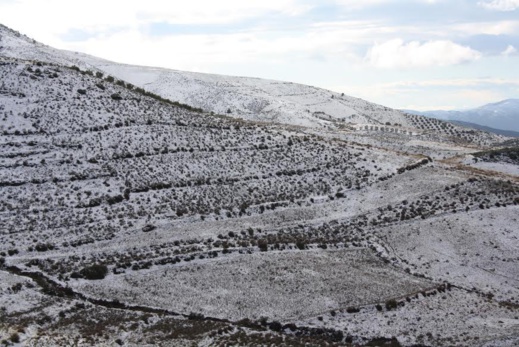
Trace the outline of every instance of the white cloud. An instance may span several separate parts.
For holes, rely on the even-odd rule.
[[[502,21],[486,22],[473,22],[469,23],[457,24],[447,27],[445,32],[448,33],[457,32],[461,33],[465,35],[475,35],[479,34],[492,35],[511,35],[519,33],[519,21],[507,20]]]
[[[508,98],[513,98],[519,90],[519,79],[483,78],[468,78],[466,79],[444,79],[399,81],[386,83],[377,83],[361,85],[337,85],[329,87],[330,90],[341,92],[392,107],[400,109],[424,110],[442,110],[472,108],[480,106],[485,103],[494,102]]]
[[[478,104],[481,105],[502,100],[506,98],[501,92],[492,90],[480,90],[468,89],[465,89],[457,91],[453,94],[460,100],[464,100],[468,105]]]
[[[65,0],[15,0],[6,2],[0,2],[0,22],[22,32],[34,35],[36,39],[45,40],[74,28],[80,29],[84,31],[101,31],[113,28],[125,28],[136,29],[144,24],[162,22],[173,24],[216,24],[229,23],[276,14],[282,14],[291,16],[303,13],[312,7],[297,0],[221,0],[217,1],[205,0],[191,0],[180,3],[172,1],[158,0],[139,1],[135,0],[91,0],[87,2],[80,2]]]
[[[346,8],[352,8],[354,9],[363,8],[375,5],[392,2],[391,1],[393,0],[365,0],[361,1],[355,0],[335,0],[335,3],[339,5],[343,6]]]
[[[513,11],[519,8],[519,0],[495,0],[487,1],[489,0],[485,1],[479,1],[478,4],[479,6],[489,10],[500,11]]]
[[[508,45],[508,46],[500,55],[507,56],[513,55],[517,53],[517,49],[513,46],[512,45]]]
[[[366,61],[371,65],[378,68],[420,68],[436,66],[443,66],[454,65],[475,60],[480,58],[481,54],[469,47],[459,45],[449,41],[444,40],[432,41],[421,43],[417,41],[413,41],[406,43],[400,39],[395,39],[379,44],[375,44],[368,52],[366,56]]]
[[[341,5],[356,9],[359,8],[363,8],[375,5],[390,3],[398,4],[401,1],[393,0],[365,0],[361,1],[357,0],[334,0],[335,3]],[[412,0],[413,2],[420,3],[435,4],[440,2],[444,0]]]
[[[320,51],[325,56],[331,54],[346,56],[347,52],[338,43],[341,38],[336,35],[324,35],[318,32],[310,32],[300,35],[282,35],[274,38],[269,35],[265,36],[252,32],[225,34],[182,34],[161,36],[152,38],[136,30],[128,30],[104,37],[96,37],[77,43],[69,43],[63,48],[75,51],[84,51],[90,54],[114,61],[132,64],[165,67],[186,70],[209,71],[216,66],[238,63],[242,64],[269,63],[275,64],[292,60],[303,60]]]
[[[441,87],[472,87],[495,86],[503,86],[507,85],[514,86],[519,86],[519,79],[487,78],[468,78],[464,79],[436,79],[430,80],[408,81],[400,81],[378,85],[381,87],[388,88],[409,88],[414,89],[418,88]]]

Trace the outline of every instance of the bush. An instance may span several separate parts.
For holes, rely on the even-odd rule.
[[[41,252],[45,252],[49,250],[53,250],[55,248],[53,244],[48,244],[40,243],[35,246],[36,251]]]
[[[199,313],[196,313],[192,312],[188,315],[188,319],[191,320],[204,320],[204,318],[205,318],[203,314]]]
[[[300,240],[299,239],[296,243],[296,247],[300,250],[304,250],[306,247],[306,245],[304,241]]]
[[[111,205],[119,203],[123,201],[124,199],[125,198],[121,195],[117,195],[115,196],[107,197],[106,202]]]
[[[268,244],[266,240],[259,240],[258,242],[258,246],[260,250],[260,251],[265,252],[268,250]]]
[[[387,301],[386,301],[385,305],[387,310],[389,310],[396,309],[398,306],[398,304],[396,300],[395,299],[391,299]]]
[[[104,279],[108,272],[108,269],[106,265],[101,265],[98,264],[83,268],[80,272],[80,273],[85,279],[92,280],[97,280]]]
[[[276,321],[272,321],[268,326],[269,326],[270,330],[274,331],[279,332],[282,330],[282,326],[280,322]]]
[[[20,338],[18,334],[16,333],[15,333],[11,335],[10,340],[14,343],[18,343],[20,342]]]
[[[151,224],[148,224],[144,226],[142,230],[144,232],[149,232],[157,228],[155,227],[157,226],[155,226]]]

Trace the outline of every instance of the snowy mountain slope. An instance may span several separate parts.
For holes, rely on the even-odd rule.
[[[512,321],[517,310],[505,311],[500,305],[518,306],[518,290],[499,277],[501,270],[515,269],[518,260],[509,255],[501,267],[500,249],[518,236],[515,215],[519,201],[518,178],[510,174],[502,179],[458,165],[453,166],[419,155],[411,155],[315,135],[289,126],[258,124],[193,111],[143,94],[133,88],[63,66],[4,58],[0,62],[0,243],[0,276],[13,284],[0,288],[0,303],[7,305],[14,298],[21,303],[5,310],[7,330],[15,326],[20,315],[28,323],[20,339],[50,340],[50,345],[68,345],[53,337],[75,312],[72,308],[79,304],[85,316],[94,316],[101,310],[132,308],[127,317],[145,337],[155,336],[134,312],[150,315],[146,324],[181,324],[184,318],[164,318],[164,310],[222,324],[222,319],[233,319],[224,326],[234,333],[220,338],[231,344],[236,333],[248,340],[262,327],[279,338],[310,338],[303,342],[317,346],[320,338],[332,345],[364,344],[393,332],[402,344],[457,345],[450,330],[444,332],[445,320],[438,321],[424,305],[428,300],[414,297],[444,294],[447,280],[460,287],[446,297],[444,306],[459,307],[459,315],[444,318],[453,324],[472,315],[466,305],[484,305],[489,289],[497,299],[489,304],[488,314],[497,320]],[[449,264],[452,274],[443,274],[432,250],[423,258],[412,250],[421,243],[416,229],[431,227],[430,242],[453,234],[447,249],[438,241],[442,262],[461,255]],[[513,325],[471,333],[471,338],[492,342],[519,335]],[[472,215],[486,219],[486,228],[471,229],[471,241],[462,242],[466,233],[462,222]],[[407,315],[421,316],[432,336],[407,331]],[[102,336],[85,332],[95,345],[122,335],[124,327],[116,327]],[[81,321],[62,336],[66,339],[92,328],[92,321]],[[497,234],[489,232],[494,216],[507,217],[507,229]],[[385,322],[388,314],[393,317],[391,328],[370,329],[366,319]],[[46,333],[31,335],[36,323],[34,316],[50,315],[51,321],[41,320]],[[212,335],[189,332],[188,338],[200,345]],[[461,221],[439,231],[433,228],[438,219]],[[284,332],[276,327],[295,322],[300,335]],[[424,123],[412,117],[408,118],[429,132],[443,123]],[[355,313],[354,336],[344,326],[350,312]],[[40,311],[44,294],[54,303],[52,311]],[[39,279],[36,285],[15,280],[19,274]],[[481,266],[498,268],[495,274],[482,275]],[[327,334],[310,328],[326,324]],[[60,301],[64,297],[76,301],[68,304]],[[10,334],[2,324],[0,333]],[[270,322],[266,329],[260,317]],[[34,288],[46,282],[40,292]],[[299,302],[312,302],[300,308]]]
[[[519,132],[519,99],[508,99],[498,102],[489,104],[473,109],[461,111],[406,111],[410,113],[432,117],[444,120],[454,120],[472,123],[501,130],[505,130]]]
[[[387,122],[408,125],[407,121],[400,112],[392,110],[358,99],[314,87],[285,82],[243,77],[235,77],[205,74],[107,63],[95,65],[110,74],[133,83],[164,97],[220,114],[225,114],[250,120],[265,121],[313,127],[335,127],[333,121],[352,123],[383,124]]]
[[[322,89],[293,83],[242,77],[236,77],[170,70],[166,69],[119,64],[83,54],[55,49],[36,42],[6,27],[0,27],[0,56],[42,61],[64,65],[75,65],[85,69],[99,70],[152,92],[166,98],[219,114],[225,114],[229,111],[231,116],[245,119],[314,127],[335,127],[334,121],[350,123],[381,124],[391,123],[406,126],[410,124],[400,111],[394,110],[359,99]]]
[[[322,131],[331,131],[336,136],[340,136],[347,140],[357,140],[354,133],[369,128],[376,131],[374,135],[369,130],[367,137],[381,137],[376,132],[380,131],[420,135],[425,141],[453,142],[465,141],[469,146],[474,145],[486,147],[501,143],[506,138],[479,131],[475,133],[462,127],[445,124],[436,124],[432,127],[423,125],[431,123],[427,118],[417,119],[402,112],[356,98],[314,87],[294,83],[244,77],[237,77],[189,72],[168,69],[120,64],[84,54],[55,49],[36,42],[8,28],[0,26],[0,56],[42,61],[68,66],[77,66],[84,70],[99,72],[127,82],[167,99],[189,105],[206,111],[246,120],[302,126]],[[405,136],[399,140],[405,144],[409,139]],[[371,143],[371,139],[366,142],[364,137],[361,142]],[[361,131],[363,137],[367,131]],[[388,144],[390,148],[394,148],[393,144]],[[343,133],[350,132],[349,136]]]
[[[217,345],[360,346],[366,345],[481,346],[512,345],[519,340],[519,299],[517,263],[519,180],[516,171],[490,171],[456,155],[476,152],[500,138],[433,119],[405,114],[406,126],[361,123],[340,129],[341,122],[331,122],[337,128],[303,128],[280,124],[249,122],[204,112],[163,100],[133,86],[85,71],[94,69],[86,56],[74,63],[83,70],[70,68],[69,54],[43,47],[49,60],[64,61],[66,66],[39,62],[37,53],[28,61],[0,55],[0,339],[22,344],[61,346],[77,344],[104,345]],[[283,104],[291,97],[301,105],[300,91],[313,92],[310,87],[253,79],[229,78],[221,94],[222,106],[258,94],[275,101],[273,90],[279,91]],[[175,74],[198,99],[198,88],[218,85],[225,77],[197,74],[127,67],[134,79],[147,83]],[[482,151],[477,163],[516,165],[515,150]],[[11,33],[12,40],[25,40],[28,45],[8,52],[13,56],[34,54],[32,41]],[[329,123],[321,112],[317,122]]]

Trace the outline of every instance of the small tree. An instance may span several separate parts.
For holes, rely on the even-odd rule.
[[[386,301],[385,305],[387,310],[389,310],[396,309],[398,306],[398,304],[396,300],[395,299],[391,299],[387,301]]]
[[[268,250],[268,244],[266,240],[259,240],[258,242],[258,246],[260,250],[260,251],[265,252]]]
[[[108,269],[106,265],[102,265],[96,264],[91,266],[83,268],[80,272],[80,273],[85,279],[92,280],[97,280],[104,279],[108,272]]]

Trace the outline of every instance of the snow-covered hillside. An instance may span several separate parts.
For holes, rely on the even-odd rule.
[[[164,98],[217,114],[254,121],[309,127],[321,131],[332,131],[335,135],[344,136],[345,131],[371,130],[408,134],[425,135],[427,142],[431,137],[436,141],[441,137],[440,141],[463,141],[481,146],[488,146],[504,141],[504,137],[479,131],[468,131],[463,127],[446,123],[436,124],[424,116],[418,119],[403,112],[340,93],[301,84],[247,77],[238,77],[190,72],[160,68],[128,65],[113,62],[81,53],[60,50],[41,44],[0,24],[0,56],[47,62],[67,66],[76,66],[84,70],[99,72],[134,85]],[[346,135],[344,139],[353,139]]]
[[[405,126],[411,125],[402,112],[338,93],[314,87],[294,83],[243,77],[235,77],[120,64],[83,54],[55,49],[32,40],[5,27],[0,27],[0,55],[17,58],[42,61],[66,65],[75,65],[83,69],[99,70],[152,92],[166,98],[200,108],[206,111],[250,120],[274,122],[295,125],[314,127],[336,127],[335,122],[373,124],[398,124]]]
[[[348,98],[310,87],[270,81],[206,75],[124,66],[46,47],[2,27],[0,59],[0,341],[5,345],[68,346],[72,345],[259,346],[517,346],[519,339],[518,239],[519,179],[517,168],[518,153],[515,148],[490,148],[503,138],[419,116],[403,114],[404,124],[379,124],[367,115],[357,123],[325,119],[327,114],[309,112],[306,119],[284,109],[290,100],[297,109],[307,100],[296,93],[302,92],[322,101],[329,113],[344,100],[343,110],[353,110]],[[164,83],[170,91],[201,100],[206,89],[220,107],[232,108],[229,116],[208,113],[159,97],[128,82],[138,82],[150,89],[157,77],[184,82],[181,88]],[[246,110],[253,96],[280,105],[278,123],[239,121],[239,115],[257,117]],[[109,67],[123,71],[126,81],[109,79],[106,72]],[[264,121],[275,112],[260,111],[257,118]],[[302,119],[311,127],[293,126]],[[510,139],[506,147],[518,146]]]

